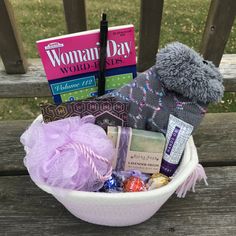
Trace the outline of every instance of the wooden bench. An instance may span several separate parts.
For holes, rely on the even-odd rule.
[[[81,221],[73,216],[58,202],[50,195],[42,191],[31,181],[23,164],[24,150],[18,139],[31,121],[27,120],[0,121],[0,235],[132,235],[138,236],[146,235],[236,235],[236,120],[236,112],[230,113],[208,113],[194,136],[195,142],[198,149],[200,161],[205,167],[209,184],[206,188],[202,182],[196,188],[196,193],[190,193],[182,200],[173,195],[162,208],[149,220],[142,224],[136,226],[121,228],[98,226]],[[17,30],[14,26],[14,18],[8,0],[0,1],[0,14],[4,16],[5,24],[0,23],[0,34],[6,38],[0,40],[0,50],[5,68],[0,65],[0,97],[33,97],[50,96],[47,82],[39,59],[26,61],[22,53],[20,39],[16,35]],[[223,75],[226,91],[236,92],[236,54],[226,55],[221,58],[232,25],[236,10],[235,0],[226,1],[212,1],[202,42],[201,51],[206,59],[211,59],[217,65],[221,59],[220,69]],[[141,32],[139,48],[139,71],[143,70],[153,64],[153,58],[158,46],[154,42],[158,41],[159,35],[163,1],[152,0],[148,1],[143,0],[141,6]],[[78,17],[78,15],[86,15],[84,1],[66,0],[64,5],[69,32],[86,29],[86,17]],[[27,74],[14,74],[10,75],[6,73],[24,72],[28,70]],[[147,49],[144,42],[151,42]],[[78,19],[79,25],[74,23],[73,19]],[[225,33],[222,37],[216,39],[216,36]],[[150,24],[155,19],[156,24]],[[231,5],[226,7],[226,2]],[[14,48],[13,53],[10,47]]]

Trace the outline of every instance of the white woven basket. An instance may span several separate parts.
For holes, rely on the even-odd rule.
[[[195,145],[194,144],[192,136],[187,143],[182,161],[178,168],[177,173],[169,184],[159,189],[144,192],[128,193],[111,193],[89,192],[70,190],[43,185],[37,185],[43,190],[52,195],[66,207],[72,214],[81,219],[88,222],[101,225],[114,226],[127,226],[140,223],[148,219],[158,211],[158,210],[176,190],[190,175],[194,170],[198,163],[198,157]]]

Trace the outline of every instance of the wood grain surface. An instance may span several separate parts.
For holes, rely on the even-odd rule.
[[[65,16],[67,28],[68,33],[74,33],[87,30],[87,26],[86,7],[86,1],[84,0],[63,0],[63,3]]]
[[[155,64],[156,53],[158,49],[159,43],[161,24],[164,1],[165,0],[148,0],[150,1],[141,0],[140,12],[140,31],[139,36],[138,59],[138,65],[137,63],[138,71],[140,72],[144,71],[150,67]]]
[[[207,167],[206,170],[208,177],[209,186],[198,184],[195,193],[188,193],[187,197],[183,199],[179,199],[175,196],[168,200],[166,204],[149,220],[141,224],[135,226],[118,228],[93,225],[82,221],[76,218],[72,215],[58,202],[50,195],[42,191],[33,184],[28,176],[20,176],[0,177],[0,235],[35,235],[71,235],[101,236],[109,235],[118,236],[125,235],[146,236],[161,235],[168,236],[177,235],[181,236],[186,235],[191,236],[195,235],[208,236],[212,235],[219,236],[231,236],[236,234],[236,181],[236,167]],[[142,205],[139,210],[142,211]]]
[[[0,3],[0,14],[1,18],[0,23],[0,54],[4,64],[5,68],[5,69],[9,74],[20,73],[26,73],[27,69],[27,61],[24,55],[23,47],[23,43],[21,39],[14,15],[14,13],[13,9],[9,0],[1,0]]]
[[[7,75],[3,67],[0,62],[0,98],[9,97],[42,97],[51,96],[51,94],[47,80],[40,59],[32,59],[28,61],[29,65],[28,72],[24,74]],[[223,58],[220,67],[220,71],[222,72],[224,79],[225,91],[236,91],[236,54],[226,54]]]
[[[201,53],[205,59],[212,61],[217,66],[219,65],[227,42],[231,31],[236,14],[236,0],[212,0],[210,6],[202,39],[200,49]]]
[[[200,161],[206,166],[225,165],[236,165],[236,113],[217,113],[215,114],[207,114],[194,136],[195,143],[198,149],[199,157]],[[0,121],[0,128],[1,132],[0,139],[0,173],[5,175],[10,173],[12,174],[16,173],[22,174],[27,173],[23,164],[23,158],[25,154],[22,146],[20,142],[20,136],[29,125],[33,121]]]
[[[198,150],[200,161],[204,163],[204,165],[208,165],[212,166],[219,165],[236,165],[236,113],[234,112],[232,113],[210,113],[206,115],[199,127],[194,135],[195,144]]]

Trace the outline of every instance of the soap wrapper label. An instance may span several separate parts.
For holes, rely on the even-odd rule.
[[[125,166],[124,170],[129,170],[133,169],[135,170],[139,170],[144,173],[159,173],[162,159],[162,153],[157,153],[143,152],[131,151],[129,150],[127,154]]]
[[[108,136],[113,142],[115,146],[116,150],[115,156],[113,160],[113,167],[116,171],[129,170],[138,170],[144,173],[159,173],[165,144],[165,139],[164,135],[160,133],[142,130],[138,130],[127,127],[112,127],[108,126]]]

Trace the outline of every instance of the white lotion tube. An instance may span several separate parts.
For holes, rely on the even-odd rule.
[[[170,114],[166,137],[166,144],[163,156],[163,158],[160,171],[161,173],[167,176],[172,176],[177,168],[181,158],[183,152],[187,142],[189,138],[190,137],[194,127],[193,126],[174,116]]]

